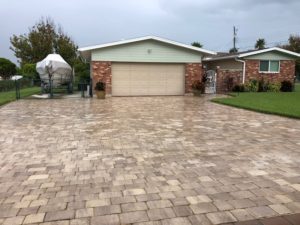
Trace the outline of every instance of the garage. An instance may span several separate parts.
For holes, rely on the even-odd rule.
[[[184,95],[184,64],[170,64],[148,63],[112,63],[112,96],[140,96],[163,95]]]
[[[124,40],[103,44],[79,48],[80,56],[88,62],[90,62],[91,68],[91,76],[93,87],[98,82],[106,83],[106,89],[105,91],[107,96],[151,96],[164,95],[169,96],[190,94],[193,90],[193,83],[202,79],[204,69],[202,65],[202,58],[216,54],[211,51],[189,45],[158,37],[152,36],[146,36],[146,37]]]

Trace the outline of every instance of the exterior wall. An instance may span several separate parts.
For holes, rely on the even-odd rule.
[[[188,63],[187,65],[186,63],[185,74],[185,93],[192,93],[192,85],[195,81],[200,80],[200,81],[202,80],[203,72],[202,64],[200,63]]]
[[[295,58],[296,57],[292,56],[279,52],[278,52],[272,51],[274,52],[268,52],[259,54],[246,57],[243,59],[254,60],[294,60]]]
[[[218,68],[216,71],[217,75],[216,90],[217,93],[222,93],[231,91],[232,87],[235,85],[242,83],[242,78],[243,72],[240,70],[225,70]]]
[[[146,62],[169,63],[201,63],[202,57],[202,53],[171,45],[165,44],[157,41],[150,40],[144,41],[105,48],[92,51],[91,55],[92,61],[104,61],[127,62]]]
[[[280,69],[279,73],[260,73],[259,70],[259,60],[246,60],[245,82],[249,82],[250,80],[254,79],[258,80],[263,79],[266,81],[273,82],[280,82],[284,80],[288,80],[289,81],[294,82],[295,72],[295,61],[293,60],[281,60],[280,63]]]
[[[223,60],[209,61],[205,63],[207,65],[207,69],[212,70],[216,70],[217,67],[224,70],[242,70],[243,68],[243,63],[236,61],[233,59],[226,59],[228,60]]]
[[[92,67],[92,73],[93,87],[99,81],[105,82],[106,84],[106,94],[111,94],[111,83],[112,73],[111,66],[111,62],[105,62],[97,61],[93,61],[92,63],[91,61]]]

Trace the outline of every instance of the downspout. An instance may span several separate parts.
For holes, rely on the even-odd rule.
[[[237,58],[235,58],[235,61],[243,63],[243,69],[242,80],[242,84],[246,83],[245,82],[245,78],[246,66],[246,62]]]

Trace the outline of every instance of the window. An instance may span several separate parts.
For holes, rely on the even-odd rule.
[[[267,72],[274,73],[278,73],[280,69],[280,64],[278,60],[261,60],[260,63],[260,72]]]

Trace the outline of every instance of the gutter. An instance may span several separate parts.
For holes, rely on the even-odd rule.
[[[242,80],[242,84],[246,83],[245,82],[245,74],[246,66],[246,62],[237,58],[235,58],[235,61],[243,63],[243,71]]]

